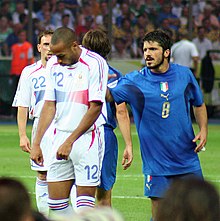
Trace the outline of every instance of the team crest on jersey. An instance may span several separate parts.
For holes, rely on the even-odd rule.
[[[83,79],[82,78],[82,76],[81,72],[78,76],[79,80]]]
[[[160,87],[161,91],[165,92],[168,91],[169,87],[168,89],[168,82],[160,82]]]

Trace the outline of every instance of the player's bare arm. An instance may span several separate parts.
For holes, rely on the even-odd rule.
[[[133,160],[132,141],[131,137],[130,122],[129,114],[126,105],[126,103],[122,103],[118,105],[116,105],[116,116],[118,123],[118,125],[122,134],[125,144],[125,148],[123,154],[122,165],[125,171],[130,166]]]
[[[30,156],[33,161],[37,164],[39,165],[43,165],[43,157],[42,152],[40,146],[41,141],[44,134],[50,125],[52,121],[54,118],[56,110],[55,103],[54,101],[45,101],[45,102],[42,109],[35,137],[33,143]]]
[[[113,100],[113,98],[109,89],[108,88],[107,86],[106,94],[105,98],[107,102],[112,102]]]
[[[27,136],[26,129],[28,113],[28,107],[23,107],[19,106],[18,109],[17,115],[18,131],[19,129],[20,144],[19,144],[21,148],[24,152],[26,152],[30,153],[30,141],[28,137]]]
[[[93,101],[95,102],[90,102],[88,111],[87,112],[82,119],[79,125],[59,148],[57,152],[57,159],[63,159],[67,160],[72,148],[72,144],[82,135],[93,125],[99,116],[101,112],[103,103],[101,102],[97,102]]]
[[[195,147],[195,152],[197,152],[201,151],[202,148],[205,147],[207,141],[208,127],[208,121],[206,107],[204,103],[203,104],[203,105],[199,107],[194,107],[194,112],[195,118],[200,130],[193,140],[193,142],[195,142],[199,140],[199,144],[198,142],[196,149]]]

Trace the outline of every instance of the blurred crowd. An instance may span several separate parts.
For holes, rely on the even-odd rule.
[[[121,59],[142,58],[142,39],[145,33],[158,28],[165,30],[172,36],[173,42],[178,41],[178,34],[183,30],[188,30],[189,26],[189,0],[112,0],[112,58]],[[53,0],[33,0],[33,11],[32,15],[33,23],[33,38],[32,40],[34,56],[37,56],[36,43],[37,45],[37,36],[42,30],[49,29],[55,29],[62,26],[66,26],[74,30],[78,37],[79,43],[86,32],[92,28],[99,28],[108,31],[108,20],[109,12],[107,0],[65,0],[61,1]],[[14,0],[0,0],[0,56],[11,56],[11,46],[19,41],[18,36],[21,30],[28,30],[28,1]],[[194,0],[192,6],[192,37],[195,38],[201,36],[209,41],[209,49],[220,49],[219,31],[220,27],[220,1],[216,0]]]

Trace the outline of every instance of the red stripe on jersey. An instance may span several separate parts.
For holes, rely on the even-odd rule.
[[[88,88],[87,90],[79,91],[70,92],[69,95],[70,102],[71,101],[77,103],[83,104],[88,106]]]
[[[33,71],[28,75],[28,77],[37,71],[43,68],[44,68],[42,64],[41,65],[41,66]]]
[[[90,144],[89,149],[91,148],[93,144],[95,139],[95,135],[96,125],[94,123],[94,127],[95,127],[93,131],[92,129],[92,139]]]

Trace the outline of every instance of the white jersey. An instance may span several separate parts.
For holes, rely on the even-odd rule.
[[[189,67],[190,68],[194,67],[193,66],[193,57],[199,57],[199,54],[195,44],[193,42],[184,39],[180,41],[173,44],[171,48],[171,56],[174,60],[174,63]]]
[[[62,66],[57,63],[56,57],[52,57],[47,64],[47,71],[49,76],[46,83],[47,85],[46,91],[44,99],[49,100],[56,101],[56,112],[55,127],[60,130],[69,132],[75,130],[86,113],[89,107],[89,102],[94,101],[99,101],[105,103],[105,94],[106,94],[108,74],[108,66],[105,60],[99,55],[84,48],[81,48],[82,52],[78,62],[76,64],[69,66]],[[94,125],[90,128],[91,130],[101,125],[105,124],[107,115],[106,110],[105,104],[103,104],[102,112],[96,121]]]
[[[21,106],[22,107],[29,107],[29,119],[35,119],[33,124],[32,131],[32,143],[35,136],[40,115],[44,102],[43,98],[45,93],[46,87],[46,80],[45,76],[46,74],[46,70],[43,66],[41,61],[37,61],[37,62],[24,68],[22,72],[14,99],[12,106],[17,107]],[[52,123],[45,133],[42,140],[40,145],[43,153],[44,159],[44,166],[40,166],[36,164],[31,159],[31,166],[32,170],[41,171],[47,171],[49,163],[53,137],[54,133],[54,126],[53,121]]]
[[[46,82],[45,78],[46,70],[43,66],[41,61],[37,61],[37,62],[24,68],[21,74],[19,82],[17,89],[12,106],[16,107],[20,106],[29,108],[29,118],[31,119],[40,117],[40,113],[44,102],[43,98],[45,93],[46,87]]]

